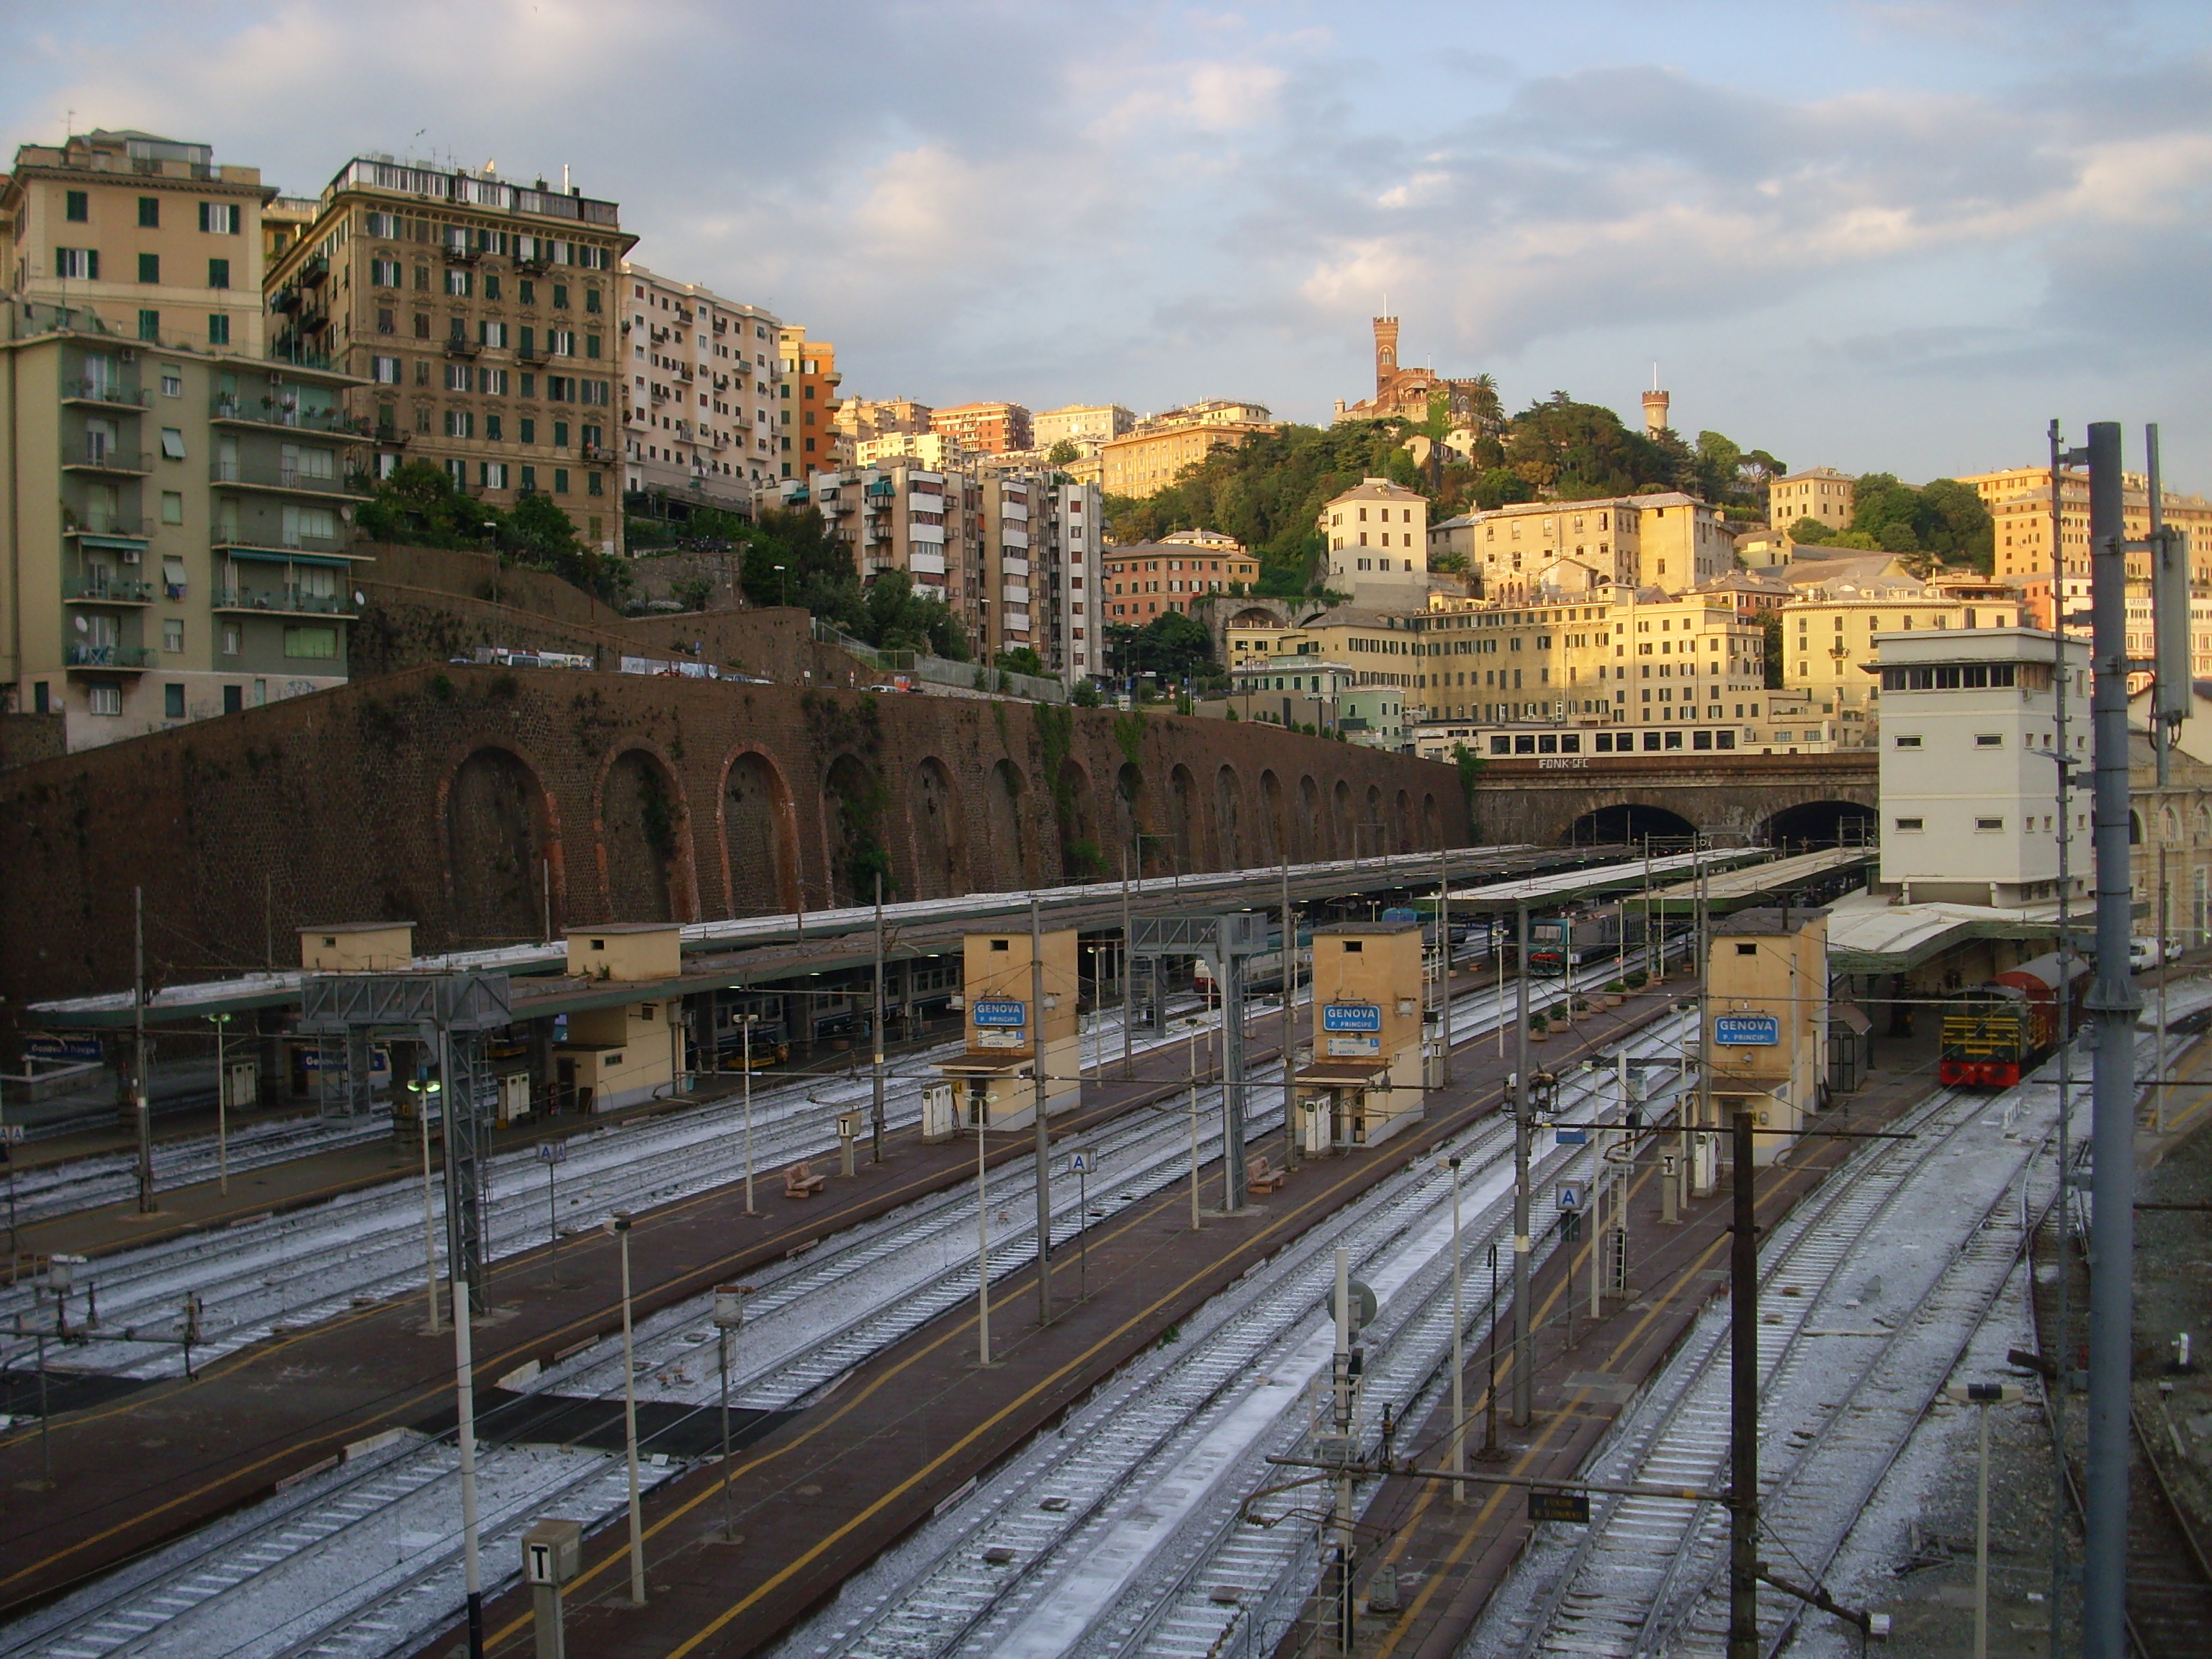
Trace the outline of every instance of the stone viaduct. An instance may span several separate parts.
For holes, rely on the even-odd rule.
[[[1466,798],[1452,768],[1261,726],[1025,704],[569,671],[430,665],[0,773],[0,855],[7,872],[0,991],[12,1003],[125,988],[131,979],[133,889],[143,889],[149,975],[157,985],[296,961],[295,928],[343,921],[412,920],[423,951],[534,940],[571,924],[730,916],[866,902],[880,870],[892,897],[933,897],[1118,874],[1126,847],[1146,871],[1199,870],[1468,842]]]
[[[1750,755],[1543,757],[1486,761],[1474,790],[1474,830],[1481,841],[1544,844],[1638,841],[1645,836],[1685,838],[1694,830],[1763,841],[1832,841],[1856,820],[1872,825],[1877,798],[1878,757],[1872,750],[1816,755],[1754,756]]]

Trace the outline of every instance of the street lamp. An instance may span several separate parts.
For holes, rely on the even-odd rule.
[[[1956,1403],[1977,1406],[1979,1461],[1977,1508],[1974,1659],[1987,1659],[1988,1493],[1989,1473],[1988,1406],[2020,1401],[2023,1390],[2015,1383],[1954,1382],[1946,1386],[1946,1396]]]
[[[233,1017],[228,1012],[207,1016],[214,1028],[216,1044],[218,1110],[219,1194],[228,1196],[227,1111],[230,1085],[226,1062],[225,1028]]]
[[[751,1042],[753,1028],[759,1019],[757,1012],[748,1012],[742,1019],[743,1115],[745,1205],[744,1213],[749,1217],[757,1216],[754,1200],[754,1154],[753,1146]]]
[[[433,1100],[441,1091],[441,1083],[429,1078],[427,1060],[417,1060],[416,1078],[405,1085],[415,1098],[414,1108],[419,1127],[422,1170],[423,1219],[426,1259],[426,1281],[428,1310],[428,1333],[435,1336],[441,1330],[437,1289],[434,1192],[429,1146],[428,1109]]]
[[[631,1593],[633,1605],[641,1607],[646,1604],[634,1359],[634,1338],[629,1251],[629,1234],[634,1220],[628,1212],[617,1211],[605,1221],[605,1230],[618,1240],[623,1347],[624,1392]]]
[[[1453,1353],[1451,1386],[1452,1445],[1449,1468],[1455,1473],[1465,1472],[1465,1423],[1463,1382],[1465,1367],[1462,1233],[1462,1158],[1455,1154],[1441,1161],[1450,1176],[1452,1218],[1451,1266],[1453,1324]],[[1455,1507],[1464,1504],[1464,1481],[1452,1482],[1452,1501]]]
[[[734,1519],[730,1437],[729,1374],[731,1342],[744,1322],[744,1302],[754,1288],[749,1285],[716,1285],[714,1294],[714,1321],[718,1331],[720,1346],[721,1454],[725,1518],[724,1541],[737,1542]]]
[[[777,564],[771,567],[779,574],[780,603],[787,606],[788,603],[787,567],[782,564]]]

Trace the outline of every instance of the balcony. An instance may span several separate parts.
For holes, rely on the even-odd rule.
[[[327,280],[330,273],[330,264],[326,256],[317,253],[301,263],[294,279],[300,287],[315,287]]]
[[[63,403],[124,410],[138,410],[149,406],[151,394],[144,389],[126,388],[108,379],[64,379],[61,384]]]
[[[289,544],[276,532],[258,536],[250,533],[218,534],[211,540],[212,550],[224,554],[235,550],[250,554],[258,553],[276,556],[296,554],[346,556],[350,544],[350,536],[320,537],[300,533]]]
[[[64,654],[65,666],[73,669],[119,670],[139,672],[155,665],[155,652],[149,647],[71,643],[66,646]]]
[[[462,336],[449,336],[443,343],[443,351],[450,357],[473,358],[477,356],[481,349],[477,343]]]
[[[86,442],[64,451],[61,465],[64,471],[77,471],[111,476],[143,477],[151,472],[153,458],[149,452],[122,449],[99,443]]]
[[[372,435],[374,442],[382,446],[398,447],[405,446],[410,434],[396,427],[386,424],[379,424],[374,428]]]
[[[475,265],[482,257],[481,251],[471,246],[449,242],[441,246],[441,256],[449,263],[467,265]]]
[[[263,615],[354,618],[360,613],[349,593],[310,594],[295,586],[287,585],[267,590],[219,588],[212,594],[211,609],[227,612],[243,611]]]
[[[518,362],[526,364],[542,364],[550,361],[553,354],[550,344],[543,341],[533,340],[520,346],[515,353]]]
[[[143,543],[150,534],[148,526],[137,518],[120,514],[92,515],[82,522],[74,522],[69,509],[65,506],[63,533],[65,537]]]
[[[318,477],[282,464],[219,459],[210,463],[209,478],[211,483],[260,490],[360,501],[370,499],[367,493],[354,489],[344,477]]]
[[[613,450],[603,445],[586,443],[580,447],[580,453],[581,459],[587,463],[602,464],[611,464],[617,459]]]
[[[210,401],[210,416],[215,422],[274,427],[358,441],[366,435],[363,422],[336,408],[300,409],[295,399],[264,397],[257,399],[218,397]]]
[[[541,252],[533,252],[528,255],[517,255],[513,261],[514,270],[525,275],[541,276],[551,269],[550,254]]]
[[[64,579],[62,596],[67,603],[143,605],[150,604],[155,597],[153,585],[143,580],[115,577],[79,576]]]

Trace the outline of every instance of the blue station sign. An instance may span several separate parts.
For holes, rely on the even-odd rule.
[[[1333,1032],[1379,1032],[1382,1028],[1382,1011],[1379,1005],[1370,1003],[1333,1003],[1322,1005],[1323,1030]]]
[[[1771,1014],[1738,1013],[1719,1015],[1715,1018],[1714,1042],[1724,1047],[1774,1046],[1779,1043],[1779,1018]]]
[[[980,999],[974,1003],[972,1010],[974,1025],[988,1027],[1020,1027],[1026,1024],[1026,1002],[1020,1000],[997,999]]]

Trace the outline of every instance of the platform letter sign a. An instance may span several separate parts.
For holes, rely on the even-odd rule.
[[[1777,1046],[1779,1042],[1779,1023],[1777,1015],[1739,1013],[1718,1015],[1715,1021],[1714,1042],[1723,1047]]]

